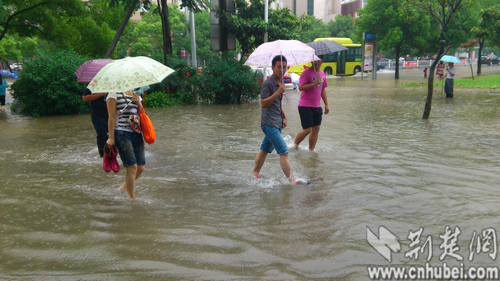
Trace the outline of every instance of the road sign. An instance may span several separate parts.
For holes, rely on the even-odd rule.
[[[365,33],[365,39],[375,39],[376,37],[375,38],[375,33]]]

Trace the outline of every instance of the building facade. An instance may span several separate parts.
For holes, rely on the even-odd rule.
[[[336,16],[340,14],[343,15],[350,15],[357,18],[357,10],[363,8],[367,0],[277,0],[276,2],[272,3],[271,8],[284,7],[288,7],[295,15],[314,15],[316,18],[321,19],[326,23],[332,20],[334,21]]]

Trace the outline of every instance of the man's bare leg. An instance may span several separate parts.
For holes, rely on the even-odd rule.
[[[256,156],[255,161],[254,168],[252,173],[255,177],[256,176],[259,174],[262,167],[266,159],[268,153],[260,149]]]
[[[305,138],[306,137],[310,134],[313,128],[314,127],[310,127],[305,129],[304,129],[298,132],[294,141],[294,145],[296,149],[297,149],[299,145]]]
[[[314,152],[315,148],[318,138],[320,127],[320,125],[313,127],[312,130],[311,134],[309,136],[309,151]]]
[[[291,166],[289,160],[289,156],[288,158],[289,152],[280,155],[280,165],[286,177],[293,183],[295,183],[295,178],[292,172]]]

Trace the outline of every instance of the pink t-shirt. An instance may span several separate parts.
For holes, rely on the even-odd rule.
[[[301,91],[301,95],[298,106],[311,107],[321,107],[321,95],[322,89],[327,87],[326,77],[323,71],[320,70],[319,74],[314,72],[313,68],[310,67],[305,70],[300,77],[299,86],[312,83],[321,75],[323,78],[323,82],[320,84],[306,91]]]

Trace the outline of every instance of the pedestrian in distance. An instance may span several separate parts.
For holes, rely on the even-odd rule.
[[[456,67],[455,67],[453,62],[449,62],[447,67],[446,68],[446,72],[445,89],[446,97],[449,98],[453,98],[453,93],[454,79],[456,72]]]
[[[302,130],[298,132],[293,143],[297,150],[302,141],[309,135],[309,151],[314,152],[317,141],[322,120],[323,110],[321,106],[321,98],[325,106],[324,114],[329,114],[329,109],[326,91],[327,83],[325,73],[320,68],[323,62],[323,56],[317,56],[321,59],[312,62],[312,67],[307,68],[302,74],[299,81],[299,90],[301,91],[301,95],[298,106],[298,109],[301,120]]]
[[[2,78],[0,78],[2,82],[1,81],[0,88],[0,99],[1,111],[4,112],[5,112],[5,108],[6,94],[6,88],[10,87],[9,86],[7,82]]]
[[[282,80],[283,75],[287,68],[287,61],[284,56],[278,55],[273,58],[272,63],[272,68],[273,74],[261,84],[261,105],[262,109],[261,116],[261,128],[265,135],[264,139],[256,156],[253,171],[253,175],[259,178],[261,169],[265,161],[268,154],[276,150],[280,157],[280,166],[286,177],[294,184],[308,184],[301,180],[297,180],[294,175],[289,160],[289,150],[287,145],[281,134],[282,129],[287,126],[287,117],[283,109],[282,103],[283,95],[285,92],[285,86]]]
[[[108,93],[100,93],[92,94],[88,88],[85,88],[82,94],[82,101],[90,103],[91,117],[92,122],[97,135],[96,140],[99,156],[103,158],[103,150],[105,145],[108,138],[108,113],[105,99],[107,94]]]
[[[119,187],[122,192],[127,192],[130,198],[135,198],[135,182],[141,175],[145,169],[145,157],[143,136],[140,132],[140,125],[137,123],[139,112],[143,110],[141,98],[132,91],[128,91],[124,93],[109,92],[106,100],[108,113],[108,125],[109,137],[106,143],[107,147],[111,149],[112,154],[114,150],[115,144],[123,164],[126,168],[125,183]]]

